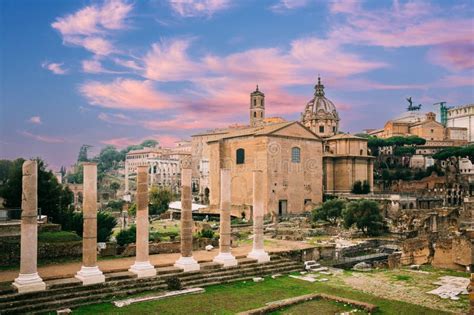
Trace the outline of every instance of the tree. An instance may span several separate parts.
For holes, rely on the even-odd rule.
[[[313,221],[322,220],[330,222],[331,224],[335,224],[337,220],[342,216],[342,212],[345,206],[346,201],[342,199],[332,199],[325,202],[319,207],[313,210],[312,215]]]
[[[120,184],[117,182],[113,182],[110,184],[110,188],[114,193],[114,198],[116,198],[116,194],[118,189],[120,189]]]
[[[146,139],[148,140],[144,140],[141,144],[142,147],[156,147],[158,145],[158,141],[151,139]]]
[[[347,229],[354,225],[361,231],[366,235],[371,236],[377,236],[386,231],[386,227],[382,216],[379,209],[379,205],[376,201],[362,199],[357,201],[352,201],[348,203],[343,211],[343,215],[344,225]]]
[[[83,144],[80,149],[79,152],[77,162],[85,162],[89,161],[87,156],[88,150],[91,146],[86,144]]]
[[[119,162],[124,160],[124,156],[121,152],[117,151],[115,147],[111,145],[108,145],[101,150],[97,158],[98,166],[98,173],[104,173],[110,170],[115,168]]]
[[[169,204],[174,197],[172,191],[168,188],[158,188],[157,186],[153,186],[150,190],[149,195],[150,208],[149,209],[150,214],[154,215],[158,215],[168,210]]]
[[[352,192],[354,194],[360,194],[364,193],[362,191],[362,182],[358,180],[356,181],[355,181],[353,185],[351,193]]]
[[[110,213],[103,211],[99,211],[97,214],[97,242],[107,242],[112,234],[113,230],[117,223],[117,221]],[[83,236],[83,212],[75,212],[70,216],[70,220],[63,226],[62,225],[63,230],[72,231],[76,232],[78,235]]]
[[[67,188],[58,183],[55,175],[50,171],[46,171],[46,165],[42,160],[38,159],[38,207],[41,211],[41,215],[47,215],[52,222],[63,225],[71,216],[73,210],[71,206],[73,199],[73,193]],[[22,171],[23,159],[16,159],[13,163],[8,180],[0,189],[0,196],[4,198],[4,203],[7,208],[21,208],[22,184]]]

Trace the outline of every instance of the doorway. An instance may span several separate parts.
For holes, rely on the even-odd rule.
[[[285,216],[286,216],[287,212],[287,200],[279,200],[279,206],[278,213],[280,217]]]

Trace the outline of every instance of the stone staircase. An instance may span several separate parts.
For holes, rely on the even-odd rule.
[[[207,262],[201,263],[201,271],[183,273],[181,269],[172,266],[157,268],[157,277],[139,279],[133,274],[127,271],[106,274],[106,282],[87,286],[83,286],[79,280],[71,278],[46,281],[47,291],[25,293],[19,294],[10,289],[0,290],[0,314],[42,313],[56,310],[106,302],[145,292],[168,290],[167,279],[175,277],[179,279],[183,288],[201,287],[238,281],[250,280],[254,277],[282,273],[288,273],[303,270],[302,264],[273,254],[270,262],[259,264],[254,259],[244,258],[238,258],[239,266],[223,268],[219,263]]]

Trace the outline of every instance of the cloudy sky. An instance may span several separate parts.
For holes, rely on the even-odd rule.
[[[296,120],[313,94],[313,87],[319,73],[326,88],[326,96],[334,102],[342,117],[341,130],[349,132],[381,127],[386,120],[403,112],[407,104],[404,97],[412,96],[415,104],[422,103],[425,110],[431,110],[434,102],[445,101],[452,106],[474,103],[474,5],[472,0],[419,1],[387,0],[144,0],[72,1],[50,0],[1,0],[0,5],[0,158],[43,157],[53,168],[74,163],[80,144],[91,144],[97,149],[109,143],[121,147],[152,137],[167,145],[200,131],[233,123],[246,123],[248,118],[249,94],[257,83],[266,95],[267,116],[278,116]]]

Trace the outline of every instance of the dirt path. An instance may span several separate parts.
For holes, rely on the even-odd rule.
[[[81,262],[69,262],[71,263],[54,264],[38,267],[38,273],[44,280],[58,278],[73,277],[81,267]],[[103,272],[123,271],[128,269],[134,263],[135,257],[120,258],[101,260],[97,263]],[[313,246],[299,242],[271,239],[265,247],[270,252],[275,252],[286,251],[292,249],[302,249],[311,247]],[[171,254],[164,254],[150,255],[150,262],[156,266],[172,265],[180,256],[179,252]],[[218,253],[218,247],[210,251],[201,250],[193,252],[194,257],[200,262],[207,261],[211,261]],[[5,282],[12,281],[20,274],[18,269],[0,271],[0,282]],[[246,256],[252,249],[252,244],[244,244],[232,250],[233,255],[237,257]]]

